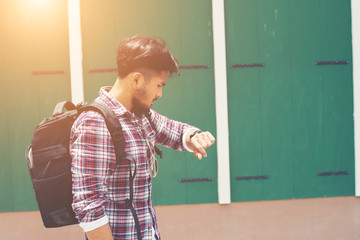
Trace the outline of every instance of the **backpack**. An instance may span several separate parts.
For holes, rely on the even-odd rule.
[[[81,112],[90,110],[98,112],[103,116],[107,127],[113,140],[116,157],[116,164],[119,164],[121,160],[127,160],[130,164],[135,160],[124,152],[125,141],[120,122],[111,109],[104,105],[99,103],[83,104],[76,106],[72,102],[65,101],[57,104],[52,116],[43,120],[35,129],[32,139],[31,144],[27,149],[26,154],[27,164],[41,215],[45,227],[50,228],[59,227],[78,223],[71,205],[73,200],[72,193],[71,157],[69,152],[70,136],[71,129],[74,122]],[[131,177],[135,178],[135,174],[130,173]],[[64,109],[69,110],[64,113]],[[132,188],[132,178],[130,187]]]

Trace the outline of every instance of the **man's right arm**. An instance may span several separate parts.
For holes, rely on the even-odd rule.
[[[97,113],[93,112],[89,112],[79,116],[74,125],[71,133],[70,148],[70,152],[72,159],[73,200],[73,209],[84,231],[91,240],[100,239],[112,239],[111,230],[104,209],[105,196],[107,192],[107,182],[110,168],[115,168],[116,163],[111,161],[116,159],[111,142],[111,137],[107,129],[104,119]],[[96,237],[101,236],[101,238]]]

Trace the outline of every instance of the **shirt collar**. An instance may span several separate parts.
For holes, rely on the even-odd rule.
[[[135,115],[132,113],[115,98],[109,94],[109,91],[113,88],[109,86],[105,86],[107,87],[101,87],[99,92],[99,96],[98,99],[104,103],[109,107],[112,109],[116,116],[121,117],[127,114],[128,114],[134,117]]]

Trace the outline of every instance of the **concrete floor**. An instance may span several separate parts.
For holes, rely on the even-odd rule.
[[[156,207],[162,239],[167,240],[211,240],[215,239],[246,240],[314,240],[360,240],[360,199],[356,197],[336,197],[332,198],[300,199],[233,203],[229,205],[210,204],[163,206]],[[13,212],[11,213],[0,213],[0,240],[16,240],[20,239],[35,240],[59,240],[70,239],[77,240],[84,239],[82,230],[77,226],[71,226],[55,229],[47,229],[43,227],[39,212]]]

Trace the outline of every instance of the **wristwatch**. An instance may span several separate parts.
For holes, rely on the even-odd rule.
[[[201,133],[203,132],[201,130],[197,130],[195,131],[190,135],[189,139],[191,142],[191,138],[195,136],[196,134]]]

